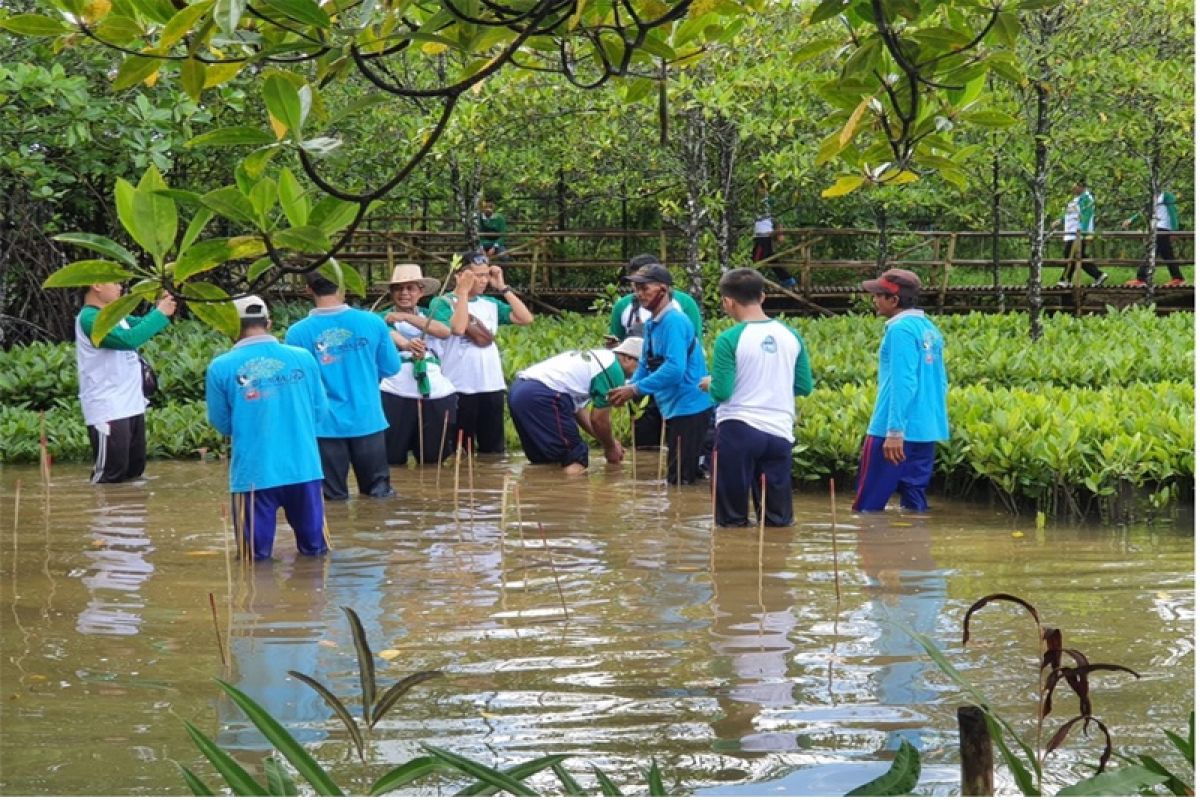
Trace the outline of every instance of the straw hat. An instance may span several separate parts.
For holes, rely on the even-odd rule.
[[[393,284],[416,282],[420,283],[423,294],[427,295],[435,292],[440,288],[440,284],[436,279],[423,276],[421,268],[418,264],[409,263],[396,265],[393,270],[390,280],[379,285],[390,288]]]

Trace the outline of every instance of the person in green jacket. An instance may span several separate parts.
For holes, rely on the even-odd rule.
[[[503,236],[507,230],[507,224],[504,216],[495,212],[494,202],[486,201],[481,204],[478,225],[480,236],[480,247],[491,262],[497,259],[506,249],[503,240]]]
[[[1176,196],[1170,192],[1165,190],[1156,195],[1154,207],[1156,263],[1167,265],[1171,278],[1165,285],[1171,287],[1184,285],[1184,280],[1180,267],[1176,262],[1172,243],[1174,232],[1179,228]],[[1136,278],[1130,281],[1125,285],[1135,287],[1145,287],[1151,279],[1150,269],[1148,263],[1139,268]],[[1126,229],[1142,215],[1139,211],[1121,224]]]
[[[619,299],[612,309],[607,344],[611,347],[629,337],[642,337],[645,324],[652,316],[651,312],[639,304],[635,293],[630,292]],[[662,417],[652,397],[647,396],[647,402],[634,424],[634,436],[638,449],[658,449],[661,443]],[[703,329],[700,311],[695,301],[688,293],[674,288],[671,305],[683,312],[692,323],[697,337],[702,337]],[[639,254],[630,259],[626,268],[624,280],[644,266],[659,263],[658,257],[650,254]]]
[[[1076,264],[1080,263],[1087,274],[1093,279],[1092,286],[1099,287],[1107,280],[1108,274],[1102,273],[1088,255],[1088,246],[1094,232],[1095,218],[1095,200],[1083,179],[1078,179],[1072,187],[1072,198],[1068,202],[1062,219],[1055,222],[1054,227],[1062,226],[1064,231],[1064,245],[1063,258],[1067,262],[1060,281],[1056,285],[1057,289],[1071,286]],[[1074,252],[1078,237],[1078,253]]]

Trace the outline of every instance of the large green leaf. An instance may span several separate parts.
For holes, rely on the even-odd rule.
[[[133,272],[112,261],[97,259],[90,259],[70,263],[52,273],[43,283],[43,288],[56,288],[85,287],[100,283],[122,282],[133,276]]]
[[[188,304],[189,310],[201,320],[229,338],[236,339],[240,329],[237,313],[226,291],[213,284],[201,281],[184,284],[180,290],[187,296],[197,300]]]
[[[413,782],[436,771],[442,766],[443,762],[432,756],[421,756],[413,759],[388,772],[375,781],[368,793],[372,797],[384,795]]]
[[[883,775],[848,792],[844,796],[867,796],[886,797],[907,795],[916,787],[920,773],[920,756],[916,748],[907,741],[902,740],[900,747],[889,768]]]
[[[357,204],[326,195],[321,198],[312,209],[309,215],[308,223],[319,227],[327,233],[331,234],[345,227],[351,223],[358,212],[359,208]]]
[[[220,189],[214,190],[202,196],[201,202],[219,215],[235,222],[246,224],[253,224],[254,218],[254,210],[248,198],[235,186],[227,186]]]
[[[343,796],[343,792],[329,776],[281,724],[238,688],[218,679],[218,683],[237,706],[241,709],[264,736],[316,791],[320,796]],[[232,311],[232,305],[227,303],[226,306]]]
[[[95,318],[90,336],[93,344],[99,346],[106,336],[143,302],[142,297],[135,294],[126,294],[102,308]]]
[[[36,14],[20,14],[0,19],[0,28],[21,35],[35,37],[45,37],[56,36],[70,32],[72,28],[60,20]]]
[[[266,78],[263,84],[263,95],[269,113],[278,123],[282,124],[295,139],[299,139],[302,120],[301,102],[298,91],[291,81],[278,74],[272,74]]]
[[[196,240],[207,224],[212,218],[214,213],[209,207],[202,206],[197,209],[190,222],[180,243],[180,253],[186,251]]]
[[[264,0],[270,7],[293,20],[320,28],[328,28],[330,24],[329,16],[312,0]]]
[[[246,0],[217,0],[212,14],[219,29],[226,35],[232,35],[237,29],[246,5]]]
[[[267,790],[253,779],[237,762],[191,723],[184,721],[184,725],[188,733],[201,752],[224,778],[236,796],[267,796]]]
[[[1018,124],[1018,120],[1010,115],[998,111],[988,110],[964,113],[959,117],[964,121],[973,124],[985,127],[1008,127]]]
[[[159,70],[163,63],[162,59],[147,56],[135,55],[127,55],[118,70],[113,82],[113,90],[118,91],[129,88],[143,81]]]
[[[457,770],[499,789],[518,796],[537,796],[536,792],[524,784],[500,771],[460,755],[426,744],[422,744],[423,749],[431,753],[434,757]]]
[[[341,265],[336,259],[331,258],[318,269],[319,273],[342,288],[348,294],[365,297],[366,293],[366,284],[361,275],[355,268]]]
[[[173,248],[178,226],[178,216],[174,200],[168,196],[158,194],[156,190],[167,189],[166,183],[155,166],[151,165],[144,173],[132,196],[132,227],[130,233],[138,244],[153,256],[156,264],[161,264],[165,255]]]
[[[261,129],[248,126],[232,126],[207,132],[191,139],[184,145],[189,148],[216,146],[241,146],[245,145],[258,146],[267,145],[275,142],[275,137],[269,132]]]
[[[277,187],[275,181],[268,177],[264,177],[255,184],[249,193],[249,198],[260,230],[266,230],[270,227],[269,216],[271,209],[275,206],[277,199]]]
[[[121,262],[133,268],[138,266],[136,259],[125,247],[107,237],[93,234],[78,232],[55,235],[53,240],[82,247],[95,251]]]
[[[204,15],[213,7],[215,0],[200,0],[184,7],[173,15],[163,28],[157,47],[165,51],[181,40]]]
[[[220,238],[201,241],[188,248],[179,258],[175,264],[174,279],[177,283],[181,283],[194,276],[210,270],[224,263],[232,258],[232,249],[227,238]]]
[[[315,226],[308,225],[272,232],[271,237],[273,242],[276,246],[290,249],[304,253],[325,253],[330,247],[330,243],[323,230]]]
[[[309,205],[303,189],[291,171],[285,167],[279,172],[278,191],[280,204],[290,224],[294,227],[305,226],[308,220]]]
[[[1073,785],[1063,788],[1056,796],[1136,796],[1141,790],[1153,787],[1166,782],[1167,777],[1141,766],[1130,766],[1116,771],[1098,774]]]

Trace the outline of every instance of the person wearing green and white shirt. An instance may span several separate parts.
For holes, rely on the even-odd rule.
[[[448,325],[451,335],[446,339],[430,343],[441,364],[443,373],[458,391],[458,414],[457,429],[478,453],[504,453],[504,393],[506,388],[500,352],[494,341],[499,326],[504,324],[529,325],[534,317],[518,295],[505,284],[502,268],[490,264],[486,255],[478,251],[464,255],[463,264],[455,278],[454,294],[438,296],[430,303],[429,314],[434,320]],[[487,290],[494,291],[501,299],[484,295]]]
[[[76,357],[79,380],[79,394],[94,461],[91,483],[116,483],[137,478],[143,474],[146,462],[145,411],[147,404],[143,391],[143,375],[136,349],[167,327],[176,309],[176,301],[171,295],[164,295],[146,316],[127,316],[108,332],[98,345],[92,342],[91,335],[101,310],[121,297],[123,288],[119,282],[92,284],[84,294],[84,306],[75,320]]]
[[[1167,266],[1172,277],[1165,285],[1170,287],[1184,285],[1184,279],[1180,267],[1175,261],[1172,241],[1174,237],[1174,231],[1179,229],[1176,197],[1170,192],[1164,190],[1155,197],[1154,212],[1156,262]],[[1144,265],[1138,269],[1137,277],[1126,284],[1131,286],[1144,287],[1151,279],[1149,265]],[[1122,227],[1127,228],[1141,216],[1140,211],[1123,222]]]
[[[380,386],[384,413],[388,423],[385,438],[388,463],[395,466],[406,465],[411,452],[420,464],[437,464],[453,452],[452,432],[457,421],[457,397],[455,387],[442,372],[439,359],[427,345],[426,339],[443,340],[451,336],[449,327],[426,316],[417,305],[423,296],[438,291],[438,281],[423,276],[419,264],[402,264],[394,267],[388,289],[394,307],[378,313],[391,329],[391,338],[400,351],[401,369],[397,374],[381,379]]]
[[[749,526],[747,494],[753,495],[756,509],[768,526],[787,526],[793,523],[791,473],[792,449],[795,439],[795,397],[811,395],[813,384],[807,349],[801,335],[794,329],[767,316],[761,307],[766,286],[761,275],[753,269],[737,269],[727,272],[719,282],[722,309],[738,323],[718,336],[714,348],[711,374],[700,382],[718,405],[716,410],[715,495],[716,525],[724,527]],[[762,508],[762,483],[766,482],[766,508]]]
[[[610,390],[624,384],[637,368],[642,346],[641,338],[630,337],[611,350],[602,348],[564,352],[518,372],[508,397],[511,415],[527,457],[533,464],[560,463],[567,474],[578,474],[588,467],[588,448],[579,433],[580,427],[602,444],[608,463],[619,464],[625,451],[612,432],[608,395]]]
[[[1055,222],[1055,227],[1061,224],[1064,231],[1064,246],[1063,257],[1067,262],[1061,279],[1056,286],[1062,288],[1071,286],[1076,264],[1076,257],[1086,273],[1093,278],[1092,287],[1100,287],[1109,277],[1097,268],[1094,262],[1088,258],[1088,245],[1094,232],[1095,218],[1095,199],[1081,178],[1072,187],[1072,198],[1068,202],[1062,220]],[[1078,240],[1078,252],[1074,251]]]

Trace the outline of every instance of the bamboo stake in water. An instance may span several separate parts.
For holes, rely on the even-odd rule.
[[[225,667],[229,666],[223,645],[219,626],[215,600],[213,593],[209,591],[208,596],[217,643],[222,665]]]
[[[447,409],[444,413],[444,419],[441,437],[439,443],[436,488],[440,490],[440,479],[444,457],[444,446],[447,439],[450,411]]]
[[[469,438],[466,440],[467,450],[468,472],[469,506],[469,518],[472,525],[474,524],[474,504],[475,498],[474,465],[474,438]]]
[[[666,454],[665,449],[667,447],[666,430],[666,420],[663,418],[660,433],[660,448],[658,466],[656,480],[665,480],[666,476],[665,467],[665,458]]]
[[[418,397],[417,402],[418,430],[418,466],[422,465],[426,462],[425,453],[424,436],[423,413],[423,402],[422,398]]]
[[[765,618],[765,608],[763,604],[763,579],[764,557],[765,529],[767,486],[765,473],[760,476],[761,490],[761,499],[759,511],[758,552],[758,599],[760,608],[763,608],[763,613],[760,617],[760,624]]]
[[[830,491],[831,513],[832,522],[831,533],[834,572],[835,594],[836,599],[840,602],[840,582],[838,558],[837,539],[836,495],[835,486],[835,482],[832,477],[829,482]]]
[[[13,525],[14,547],[16,546],[17,533],[18,529],[19,509],[22,482],[19,478],[15,483],[14,492],[14,510]]]
[[[677,436],[676,449],[676,466],[677,488],[681,489],[682,485],[682,451],[681,436]]]
[[[44,483],[50,482],[50,470],[51,462],[46,431],[45,416],[45,411],[39,412],[40,422],[39,455],[40,465],[42,478]]]
[[[232,599],[232,576],[230,556],[230,548],[229,511],[228,507],[223,504],[221,506],[221,512],[223,531],[223,544],[225,567],[227,582],[227,600]]]
[[[538,521],[538,527],[551,568],[553,578],[559,597],[564,619],[569,619],[569,614],[559,579],[553,552],[549,546],[542,523]]]
[[[459,521],[460,514],[459,509],[460,473],[461,458],[463,438],[463,431],[460,429],[457,434],[457,440],[455,454],[454,483],[454,494],[455,522]]]
[[[712,525],[715,529],[716,525],[717,495],[717,487],[719,460],[719,451],[714,447],[712,454],[713,467],[711,477],[711,503]]]
[[[632,403],[626,406],[629,412],[630,423],[631,427],[631,445],[632,451],[631,458],[633,469],[633,480],[637,482],[637,445],[636,424],[637,420],[634,413],[634,409]]]

